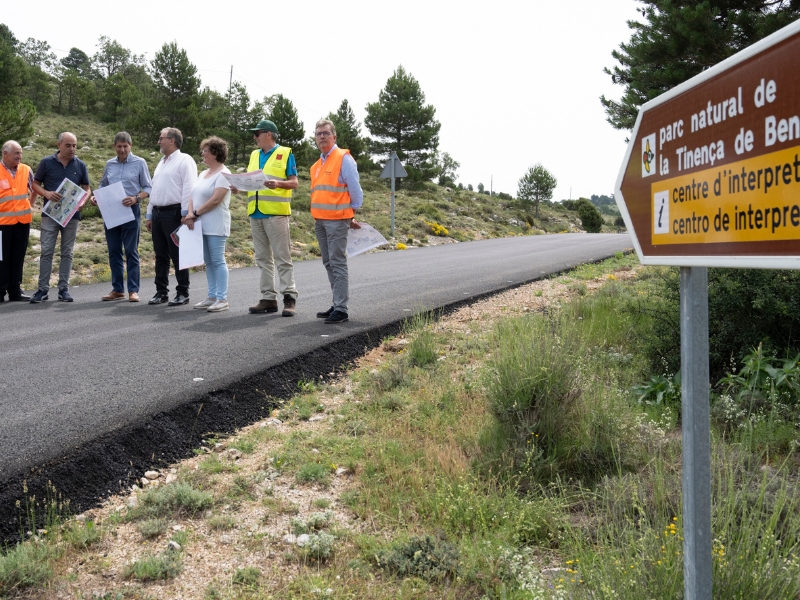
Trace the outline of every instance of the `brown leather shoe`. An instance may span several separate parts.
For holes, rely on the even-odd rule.
[[[113,289],[110,293],[102,297],[102,301],[111,301],[123,299],[125,298],[125,294],[122,292],[113,291]]]
[[[273,313],[278,311],[278,305],[277,300],[269,300],[261,299],[257,305],[249,307],[249,312],[253,314]]]
[[[129,302],[139,302],[140,300],[139,296],[137,292],[130,292],[129,295]]]
[[[284,307],[282,312],[282,316],[286,317],[290,317],[295,316],[296,304],[296,300],[288,295],[284,295],[283,302]]]

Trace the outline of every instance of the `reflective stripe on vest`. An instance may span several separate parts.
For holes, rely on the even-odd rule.
[[[18,217],[26,215],[32,214],[32,210],[30,208],[22,211],[8,212],[0,212],[0,219],[8,217]]]
[[[29,198],[28,183],[31,169],[26,165],[20,164],[17,168],[16,176],[12,177],[10,173],[4,166],[0,166],[0,180],[5,180],[8,184],[8,188],[0,191],[0,225],[28,224],[32,222],[32,212]]]
[[[349,192],[347,186],[343,186],[338,180],[341,171],[342,161],[345,155],[349,154],[349,150],[337,148],[330,152],[324,164],[321,158],[310,168],[311,182],[311,201],[310,206],[311,214],[315,219],[332,220],[352,219],[355,213],[352,207]]]
[[[325,191],[334,192],[338,193],[347,191],[347,187],[345,186],[319,185],[311,188],[311,192],[318,191]]]
[[[257,205],[259,213],[267,215],[291,215],[291,203],[292,189],[277,188],[248,193],[248,215],[255,214]],[[286,167],[292,150],[286,147],[278,146],[271,153],[262,170],[269,177],[286,181]],[[248,172],[259,170],[260,149],[252,152],[248,168]],[[276,160],[279,155],[281,160]]]
[[[314,202],[310,204],[310,208],[315,209],[332,211],[345,209],[352,208],[352,204],[326,204]]]
[[[23,195],[17,195],[1,198],[0,199],[0,204],[7,202],[16,201],[25,199],[26,201],[29,197],[29,194],[25,194]]]

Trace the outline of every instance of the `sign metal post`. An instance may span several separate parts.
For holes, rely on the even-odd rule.
[[[684,563],[684,590],[686,600],[712,600],[711,482],[710,451],[708,300],[708,269],[704,267],[682,267],[680,271],[680,289],[682,425],[682,460]]]
[[[391,237],[394,237],[395,231],[395,177],[403,178],[407,177],[407,173],[400,161],[395,151],[392,151],[389,158],[380,175],[380,178],[391,178]]]

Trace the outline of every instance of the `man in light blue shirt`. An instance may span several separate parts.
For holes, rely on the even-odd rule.
[[[124,299],[124,266],[122,253],[124,248],[127,266],[128,300],[132,302],[139,302],[140,270],[138,247],[140,232],[140,200],[148,197],[152,188],[151,179],[146,161],[132,153],[132,140],[130,135],[124,131],[118,133],[114,139],[114,148],[117,156],[107,161],[99,187],[103,188],[121,181],[126,195],[121,201],[122,205],[130,207],[135,217],[133,221],[114,227],[105,229],[112,279],[112,292],[102,297],[103,302]],[[93,197],[92,203],[97,205]]]

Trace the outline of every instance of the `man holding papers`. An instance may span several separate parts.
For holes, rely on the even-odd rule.
[[[332,292],[332,305],[328,310],[317,313],[316,317],[325,319],[324,324],[336,324],[348,321],[349,279],[346,249],[349,229],[360,229],[360,225],[354,221],[355,210],[362,206],[363,195],[356,163],[349,151],[338,147],[335,126],[332,121],[324,119],[317,122],[315,128],[315,141],[321,153],[320,158],[310,169],[311,185],[310,212],[315,221],[315,233],[319,243],[323,264],[327,272]]]
[[[73,302],[68,290],[73,257],[73,249],[81,217],[79,208],[64,227],[48,216],[43,215],[41,225],[41,250],[38,289],[31,298],[30,303],[38,303],[48,300],[53,257],[57,238],[61,234],[60,258],[58,288],[58,300],[65,302]],[[31,200],[32,206],[38,194],[43,197],[43,204],[61,202],[63,196],[57,192],[65,178],[89,193],[89,176],[85,163],[76,157],[77,147],[77,137],[69,132],[63,132],[58,137],[58,152],[42,159],[34,176],[33,189]]]
[[[114,195],[100,201],[100,208],[103,215],[112,279],[112,292],[102,297],[102,301],[113,301],[125,298],[124,278],[125,266],[123,260],[123,247],[127,266],[127,280],[128,298],[130,302],[139,302],[140,272],[138,249],[140,230],[140,201],[148,197],[152,188],[152,184],[146,161],[132,153],[132,140],[130,134],[124,131],[117,134],[114,139],[114,148],[117,156],[107,161],[99,189],[113,190]],[[91,203],[98,205],[98,198],[93,198]],[[103,194],[97,190],[96,197]],[[125,222],[115,225],[124,218]]]
[[[297,188],[298,183],[296,163],[291,149],[277,144],[278,129],[271,120],[262,120],[251,130],[259,149],[252,152],[248,169],[249,173],[260,169],[266,176],[265,189],[248,192],[248,211],[253,239],[256,262],[261,271],[260,282],[261,298],[257,304],[249,308],[250,313],[273,313],[278,311],[277,292],[275,286],[275,270],[277,266],[283,305],[282,316],[294,316],[298,293],[295,284],[290,247],[289,217],[291,213],[290,202],[293,190]]]
[[[191,155],[182,153],[180,149],[183,142],[182,133],[177,128],[169,127],[162,130],[158,142],[163,157],[158,164],[153,176],[153,182],[146,214],[146,228],[152,233],[153,245],[155,253],[155,277],[156,293],[147,304],[156,305],[166,303],[170,306],[186,305],[189,300],[189,268],[180,269],[179,250],[170,235],[181,226],[182,217],[187,216],[191,192],[197,180],[197,164]],[[174,265],[177,281],[176,296],[170,301],[168,297],[170,261]]]

